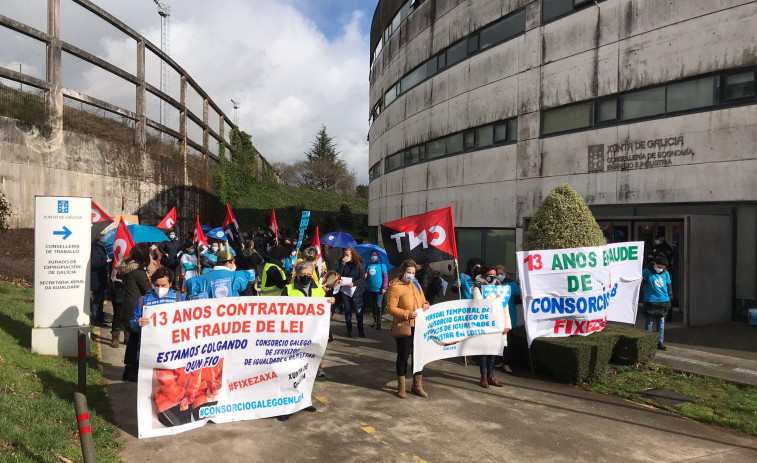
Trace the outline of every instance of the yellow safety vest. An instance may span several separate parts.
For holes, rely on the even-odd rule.
[[[281,273],[282,280],[286,281],[286,276],[284,270],[277,265],[270,263],[266,263],[263,270],[263,274],[261,278],[261,295],[266,296],[280,296],[284,290],[275,286],[267,286],[267,277],[268,271],[271,267],[275,267]]]
[[[305,294],[301,291],[295,288],[293,283],[286,286],[288,296],[295,297],[305,297]],[[326,297],[325,291],[316,281],[316,286],[311,289],[311,297]]]

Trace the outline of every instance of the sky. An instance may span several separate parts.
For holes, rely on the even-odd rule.
[[[292,162],[303,159],[321,125],[326,126],[344,160],[356,174],[358,183],[368,184],[368,113],[369,31],[376,0],[167,0],[171,8],[170,27],[170,56],[188,72],[229,117],[233,118],[232,98],[240,103],[238,118],[240,128],[250,134],[255,145],[269,162]],[[93,0],[101,7],[160,47],[160,18],[153,0]],[[120,51],[117,43],[104,39],[101,47],[116,62],[131,54]]]

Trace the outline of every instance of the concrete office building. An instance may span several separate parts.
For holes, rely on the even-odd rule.
[[[460,260],[476,255],[515,272],[515,255],[529,221],[543,198],[559,183],[569,183],[585,198],[606,233],[613,241],[644,240],[650,248],[655,235],[662,233],[675,252],[673,270],[678,320],[689,326],[744,318],[747,308],[757,307],[757,112],[755,89],[757,56],[757,0],[380,0],[373,18],[371,33],[370,104],[370,232],[378,240],[378,224],[450,205],[454,208]]]

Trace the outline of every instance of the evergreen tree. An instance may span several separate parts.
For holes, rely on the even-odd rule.
[[[333,138],[328,135],[325,125],[322,125],[309,151],[305,152],[306,160],[302,174],[302,185],[316,189],[325,189],[346,192],[354,192],[355,175],[348,170],[345,162],[339,156]]]
[[[529,224],[528,229],[524,237],[522,247],[524,251],[600,246],[606,243],[604,236],[593,215],[581,196],[568,184],[561,184],[552,191],[543,201],[537,210]]]

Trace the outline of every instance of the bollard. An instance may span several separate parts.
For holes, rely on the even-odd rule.
[[[82,394],[77,392],[74,396],[75,411],[77,417],[82,454],[84,463],[96,463],[95,453],[87,405],[86,397]]]
[[[78,333],[78,392],[86,396],[86,364],[87,360],[86,349],[86,334],[83,330],[79,330]]]

